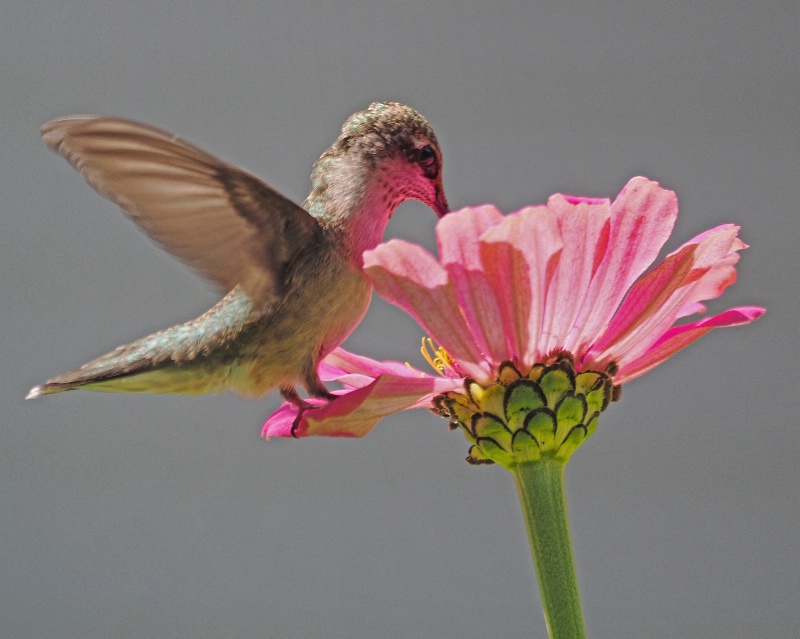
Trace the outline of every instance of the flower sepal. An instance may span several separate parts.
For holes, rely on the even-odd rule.
[[[510,361],[500,365],[497,382],[484,385],[471,379],[465,380],[464,391],[452,391],[439,396],[435,401],[439,413],[450,418],[451,428],[460,428],[471,445],[467,459],[472,464],[498,464],[508,469],[518,464],[537,461],[546,456],[566,463],[572,454],[596,429],[599,415],[619,393],[619,387],[615,387],[611,375],[613,366],[606,371],[589,371],[577,372],[570,354],[562,353],[551,358],[551,363],[537,364],[524,376]]]

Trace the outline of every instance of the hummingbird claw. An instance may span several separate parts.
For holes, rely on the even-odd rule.
[[[300,425],[301,418],[309,408],[307,404],[305,407],[301,407],[298,409],[298,413],[292,425],[290,432],[292,437],[296,439],[298,438],[297,431]]]
[[[297,431],[300,425],[302,418],[307,411],[316,409],[321,407],[312,405],[300,397],[296,389],[293,387],[282,387],[280,391],[283,397],[290,403],[297,407],[298,411],[297,415],[294,420],[290,432],[293,438],[298,438]],[[306,380],[309,393],[313,396],[331,401],[337,397],[327,389],[315,373]]]
[[[290,403],[297,407],[298,410],[297,415],[293,422],[290,432],[292,437],[298,438],[297,433],[302,418],[306,411],[312,408],[312,406],[302,399],[295,388],[291,386],[289,387],[282,387],[280,390],[282,396]]]

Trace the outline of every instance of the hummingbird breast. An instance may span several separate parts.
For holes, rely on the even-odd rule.
[[[316,246],[293,265],[287,277],[285,293],[275,306],[246,326],[238,340],[240,347],[230,369],[227,387],[246,396],[259,396],[278,386],[293,386],[302,381],[308,372],[317,368],[318,362],[344,341],[364,316],[370,301],[372,287],[360,267],[356,267],[340,248]]]

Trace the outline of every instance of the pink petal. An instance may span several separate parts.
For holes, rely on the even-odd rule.
[[[597,271],[585,295],[575,323],[579,330],[569,340],[576,345],[573,351],[578,356],[604,329],[632,284],[655,259],[672,231],[677,214],[677,198],[673,192],[663,189],[656,183],[640,176],[630,180],[611,206],[611,225],[607,248]]]
[[[559,197],[564,199],[567,203],[575,205],[579,204],[602,205],[610,201],[606,198],[596,198],[563,194],[556,194],[551,197]]]
[[[485,232],[481,238],[481,260],[485,274],[492,286],[500,313],[508,351],[512,360],[522,369],[528,368],[536,362],[543,325],[546,294],[556,268],[562,244],[556,215],[545,206],[525,208],[516,213],[506,216],[501,224]]]
[[[388,360],[380,361],[355,354],[339,347],[327,356],[319,366],[318,371],[323,381],[334,381],[343,385],[349,390],[361,388],[370,384],[377,378],[384,375],[399,378],[410,378],[414,379],[425,378],[439,379],[440,375],[431,375],[415,368],[409,364]],[[460,385],[462,378],[457,378]]]
[[[364,253],[364,269],[373,282],[376,290],[383,298],[409,313],[438,344],[445,348],[453,359],[457,361],[462,372],[477,379],[485,380],[491,377],[491,367],[482,354],[459,308],[455,290],[446,270],[422,247],[400,240],[392,240]]]
[[[449,214],[440,220],[436,228],[441,263],[447,270],[454,287],[460,308],[479,348],[490,362],[495,365],[512,358],[507,349],[500,308],[494,295],[493,286],[483,269],[481,261],[478,238],[486,231],[502,222],[504,216],[494,206],[468,208]]]
[[[679,287],[684,286],[692,271],[696,246],[685,246],[679,253],[669,256],[655,269],[643,277],[634,285],[625,301],[615,315],[606,331],[594,346],[592,346],[582,359],[583,366],[602,371],[612,360],[621,366],[621,360],[630,361],[642,353],[631,354],[629,341],[634,338],[641,342],[647,341],[644,350],[654,343],[675,321],[678,308],[674,308],[676,304],[669,305],[676,312],[666,317],[663,311]],[[662,319],[659,323],[652,322],[654,318]]]
[[[582,292],[587,289],[604,255],[610,227],[610,201],[568,196],[557,194],[549,199],[547,207],[556,213],[563,245],[558,267],[547,296],[541,356],[545,357],[556,350],[572,351],[576,346],[575,339],[581,331],[575,325],[582,302]]]
[[[634,285],[602,337],[590,350],[585,359],[601,369],[613,359],[621,368],[626,363],[638,358],[670,328],[686,307],[692,307],[700,301],[694,293],[699,283],[703,293],[712,289],[702,283],[707,274],[719,266],[726,274],[731,270],[725,261],[732,247],[740,245],[736,238],[737,228],[732,225],[725,225],[703,234],[685,244]],[[712,276],[713,289],[718,288],[718,277]]]
[[[684,305],[677,314],[677,318],[685,317],[694,314],[701,314],[706,312],[706,306],[701,302],[720,297],[726,288],[735,282],[737,277],[735,266],[739,259],[738,251],[749,247],[737,237],[739,227],[732,225],[722,225],[706,232],[693,239],[689,243],[698,241],[707,235],[720,233],[725,228],[734,237],[725,255],[715,256],[709,267],[692,286],[684,301]]]
[[[434,377],[398,377],[389,374],[380,376],[364,387],[347,392],[338,391],[336,399],[322,405],[318,408],[305,412],[296,431],[292,434],[292,429],[297,413],[297,408],[287,402],[267,420],[262,431],[263,436],[297,437],[314,436],[359,437],[366,435],[383,417],[407,409],[430,406],[432,398],[442,393],[463,387],[463,380]]]
[[[272,437],[286,437],[305,436],[301,433],[292,433],[293,424],[297,415],[297,407],[285,401],[279,408],[268,417],[261,431],[261,435],[268,439]],[[321,406],[324,404],[324,400],[309,399],[309,403]]]
[[[745,249],[748,246],[737,237],[739,227],[732,225],[724,225],[708,231],[708,233],[717,233],[726,228],[733,237],[731,244],[724,255],[716,256],[709,264],[709,269],[692,288],[691,297],[687,302],[687,308],[682,309],[682,316],[690,314],[687,310],[699,302],[717,298],[722,295],[725,289],[736,281],[737,276],[735,266],[739,259],[738,251]],[[696,241],[703,236],[699,236],[691,241]]]
[[[694,303],[688,304],[680,309],[680,311],[676,319],[696,314],[703,314],[708,310],[704,304],[697,302]]]
[[[653,368],[714,328],[747,324],[761,317],[766,309],[759,307],[740,307],[730,309],[710,318],[705,318],[689,324],[674,327],[665,333],[644,355],[622,367],[613,380],[617,383],[623,383],[640,376]]]
[[[427,377],[426,373],[418,370],[405,363],[393,361],[381,361],[355,354],[339,347],[326,356],[320,368],[320,374],[322,375],[323,366],[327,367],[332,371],[338,371],[340,375],[359,374],[373,379],[383,374],[388,374],[400,377]],[[340,380],[341,377],[328,377],[329,380]]]

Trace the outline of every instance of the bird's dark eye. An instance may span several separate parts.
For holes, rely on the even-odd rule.
[[[426,145],[420,149],[419,153],[419,157],[418,161],[421,166],[426,167],[430,167],[434,165],[436,161],[436,155],[434,149],[430,145]]]

